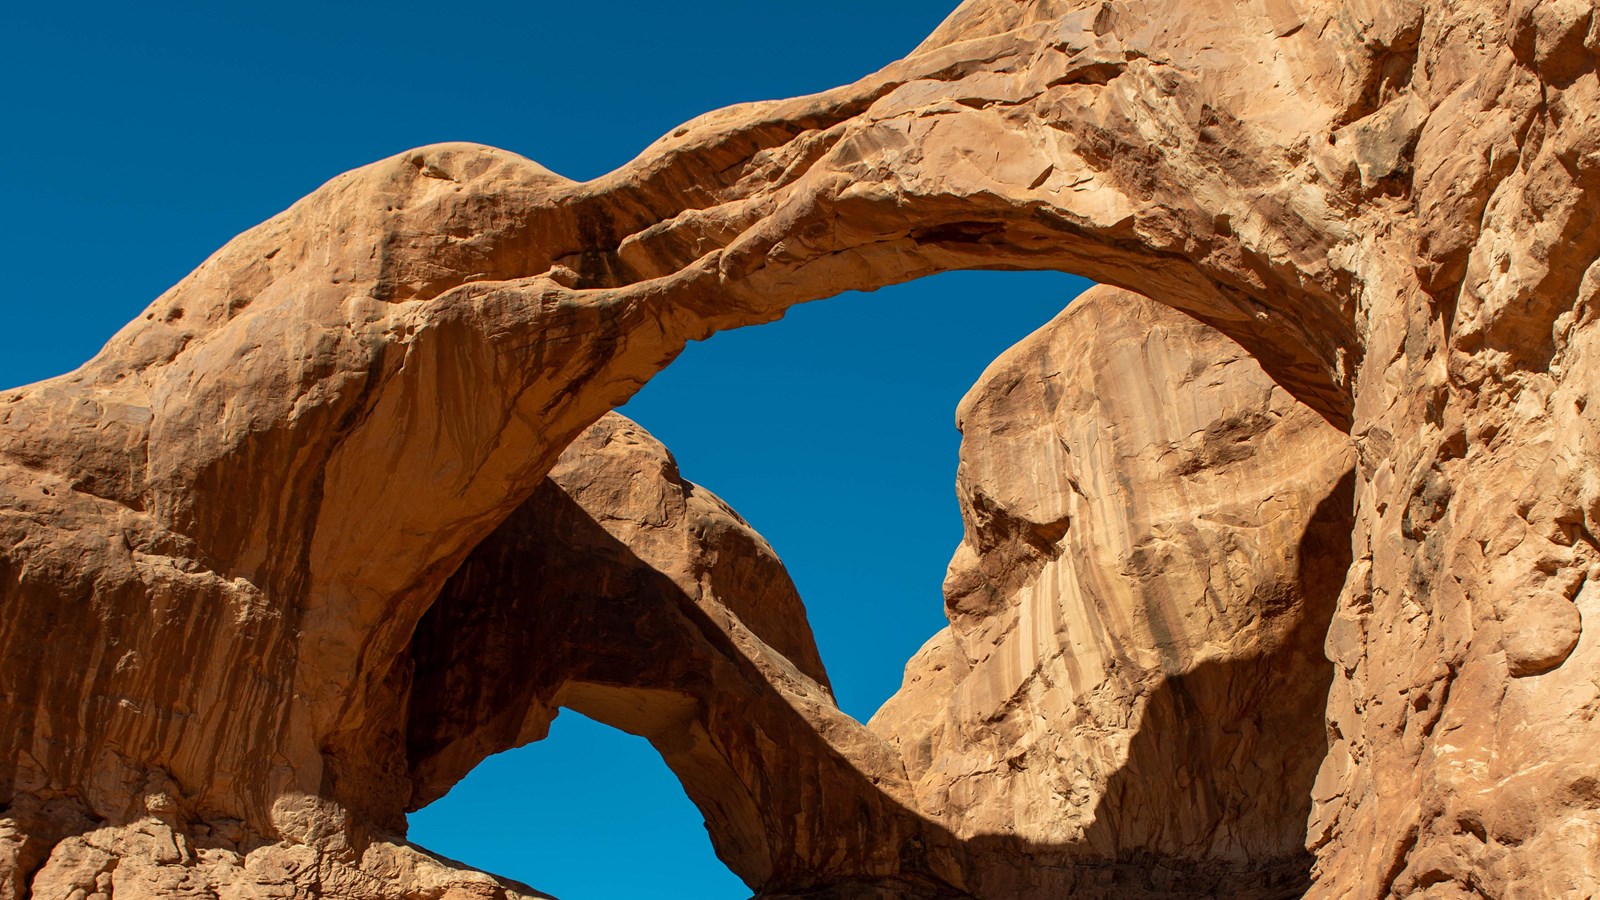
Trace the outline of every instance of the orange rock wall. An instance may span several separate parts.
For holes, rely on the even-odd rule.
[[[86,897],[117,876],[90,853],[169,854],[127,831],[157,820],[198,850],[277,846],[305,858],[260,881],[328,895],[387,894],[407,864],[379,853],[417,789],[393,708],[418,626],[467,556],[534,494],[568,445],[697,337],[774,318],[791,304],[955,268],[1058,268],[1132,290],[1198,318],[1239,344],[1285,392],[1349,434],[1356,452],[1351,566],[1329,628],[1328,752],[1311,791],[1312,896],[1584,896],[1600,893],[1595,567],[1600,561],[1600,434],[1586,405],[1599,378],[1600,18],[1585,0],[1269,0],[1247,4],[1158,0],[968,0],[916,52],[855,84],[806,98],[733,107],[690,121],[613,174],[579,185],[505,152],[465,144],[421,148],[346,174],[221,249],[73,374],[0,393],[0,887],[13,896],[67,868]],[[769,891],[884,882],[886,866],[967,885],[964,851],[932,836],[891,864],[871,849],[806,883],[803,861]],[[771,859],[812,858],[778,844]]]

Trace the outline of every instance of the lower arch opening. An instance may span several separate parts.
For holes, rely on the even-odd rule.
[[[744,900],[751,890],[719,861],[711,846],[702,816],[650,742],[566,709],[557,716],[546,739],[492,756],[480,763],[445,796],[408,816],[410,841],[434,853],[565,900],[611,900],[626,897],[650,897],[665,900]]]
[[[594,478],[541,494],[541,511],[477,550],[418,633],[417,682],[433,694],[412,747],[419,785],[447,784],[479,744],[538,740],[543,705],[565,704],[573,681],[692,695],[730,778],[683,777],[719,837],[718,852],[767,897],[912,874],[918,896],[1043,896],[1082,891],[1106,877],[1174,896],[1291,896],[1305,885],[1306,808],[1324,746],[1322,711],[1331,669],[1320,653],[1330,611],[1349,562],[1350,482],[1336,473],[1344,438],[1263,375],[1243,350],[1195,321],[1141,298],[1103,297],[1027,337],[1028,351],[994,358],[1065,305],[1075,284],[1056,274],[954,273],[866,295],[795,308],[788,323],[726,333],[692,349],[625,409],[681,457],[687,475],[715,487],[773,543],[803,589],[846,721],[807,733],[788,710],[760,717],[758,689],[748,718],[719,685],[762,685],[746,651],[635,529],[583,505]],[[816,751],[768,747],[773,738],[848,734],[877,709],[872,737],[893,743],[912,787],[858,816],[813,801],[866,796]],[[1037,679],[923,683],[927,715],[879,704],[899,687],[902,663],[943,623],[939,594],[950,544],[962,544],[941,592],[959,639],[931,640],[910,664],[924,674],[981,667],[972,654],[947,666],[929,657],[987,643],[989,654],[1061,665]],[[481,640],[446,648],[428,635],[513,635],[484,684],[449,684],[483,655]],[[967,388],[966,439],[982,434],[985,458],[963,461],[958,504],[951,502],[949,467],[959,442],[950,414]],[[992,769],[1000,790],[953,799],[937,772],[954,762]],[[664,452],[625,461],[690,498],[705,496]],[[766,632],[749,622],[828,692],[827,677],[795,654],[795,635]],[[791,587],[735,613],[760,618],[768,600],[794,604],[777,620],[805,624]],[[746,589],[789,578],[774,565],[732,577]],[[614,501],[643,483],[626,477],[600,481]],[[572,704],[631,729],[650,733],[580,697]],[[1332,466],[1274,492],[1285,470]],[[613,426],[600,449],[645,442]],[[530,869],[530,883],[550,890],[568,876]],[[1007,604],[1038,607],[1003,629]],[[998,717],[991,723],[962,721],[961,706]],[[723,792],[739,780],[753,814]],[[681,665],[649,650],[688,647]],[[533,712],[504,722],[489,714],[506,707]],[[1264,545],[1251,535],[1269,525],[1282,531]],[[1014,646],[1022,638],[1043,642],[1034,657]],[[910,672],[899,697],[917,693]]]

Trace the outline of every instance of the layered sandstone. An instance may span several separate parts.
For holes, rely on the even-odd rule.
[[[1205,321],[1239,343],[1286,392],[1350,433],[1357,451],[1351,567],[1329,628],[1328,752],[1310,795],[1315,897],[1600,894],[1600,763],[1596,762],[1600,525],[1600,430],[1586,408],[1599,375],[1600,19],[1584,0],[1178,2],[1174,0],[969,0],[914,54],[854,84],[807,98],[729,108],[687,123],[614,174],[579,185],[505,152],[461,144],[422,148],[347,174],[217,252],[73,374],[0,394],[0,856],[10,890],[50,852],[75,853],[72,836],[171,814],[253,846],[287,843],[348,860],[374,831],[396,829],[418,786],[398,702],[421,621],[466,557],[534,494],[565,447],[696,337],[771,319],[794,303],[960,267],[1063,269],[1134,290]],[[780,833],[770,858],[801,861],[827,821]],[[941,867],[940,858],[907,837],[906,870]],[[847,866],[888,884],[881,857]],[[835,868],[815,884],[850,882]]]

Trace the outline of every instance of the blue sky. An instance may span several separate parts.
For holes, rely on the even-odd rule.
[[[814,0],[805,4],[702,3],[328,4],[289,1],[272,4],[25,4],[8,11],[0,69],[7,82],[7,215],[0,252],[9,280],[0,339],[0,388],[70,371],[152,299],[235,234],[274,214],[335,174],[413,146],[447,140],[479,141],[517,151],[569,177],[590,178],[616,167],[684,119],[729,103],[812,92],[853,80],[907,52],[942,20],[956,0]],[[774,544],[799,584],[844,710],[864,720],[897,686],[905,659],[943,623],[939,584],[961,531],[952,489],[956,457],[955,402],[996,354],[1053,316],[1086,282],[1060,274],[955,273],[904,286],[805,305],[776,324],[724,334],[691,348],[624,409],[674,449],[685,475],[722,495]],[[413,817],[413,841],[573,900],[640,897],[733,900],[749,893],[713,856],[698,814],[646,743],[565,713],[546,742],[487,761],[445,799]]]

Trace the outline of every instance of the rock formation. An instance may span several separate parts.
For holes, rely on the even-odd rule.
[[[389,678],[383,702],[405,726],[402,742],[368,750],[411,775],[410,809],[438,797],[488,755],[544,737],[560,706],[572,708],[652,740],[705,813],[722,857],[754,883],[800,886],[871,874],[913,884],[937,881],[901,866],[897,828],[910,839],[926,825],[904,805],[911,795],[895,751],[836,708],[797,594],[772,549],[716,497],[680,478],[667,451],[631,422],[611,413],[579,437],[529,499],[472,552],[427,613]],[[32,837],[43,827],[82,831],[24,857],[28,845],[13,842],[7,880],[26,874],[34,897],[106,894],[127,897],[205,896],[517,899],[542,894],[433,857],[399,840],[403,819],[357,823],[309,797],[272,811],[305,830],[266,842],[242,823],[197,810],[179,786],[165,783],[147,787],[140,808],[102,822],[61,797],[47,810],[27,798],[12,809],[12,834]],[[845,828],[840,806],[848,807],[855,828]],[[13,880],[7,897],[24,893]]]
[[[1304,849],[1311,790],[1326,745],[1322,715],[1332,675],[1321,646],[1349,560],[1351,452],[1347,437],[1274,384],[1237,344],[1190,318],[1122,291],[1096,287],[992,365],[961,404],[962,455],[958,486],[967,533],[945,581],[951,627],[933,638],[908,666],[906,685],[870,723],[901,748],[922,809],[981,851],[1018,861],[993,865],[981,896],[1092,896],[1102,868],[1116,871],[1122,897],[1141,886],[1153,896],[1291,896],[1304,890],[1310,861]]]
[[[578,185],[511,154],[463,144],[422,148],[347,174],[221,249],[73,374],[0,394],[0,891],[106,892],[99,855],[282,851],[257,883],[337,897],[475,892],[473,876],[436,872],[388,841],[407,809],[488,747],[534,735],[551,701],[609,707],[609,675],[586,669],[568,681],[464,688],[451,680],[449,637],[420,630],[454,573],[538,491],[564,449],[692,340],[777,317],[791,304],[955,268],[1059,268],[1135,291],[1205,322],[1239,344],[1286,393],[1350,435],[1356,452],[1351,565],[1328,628],[1327,755],[1310,790],[1311,897],[1590,896],[1600,893],[1600,640],[1591,624],[1600,613],[1600,428],[1585,408],[1600,377],[1600,18],[1585,0],[1267,0],[1244,4],[1166,0],[968,0],[913,54],[854,84],[808,98],[734,107],[688,122],[612,175]],[[703,732],[734,754],[730,806],[720,851],[763,891],[984,891],[990,858],[939,825],[945,810],[904,811],[976,746],[1019,750],[1013,735],[975,733],[960,713],[926,712],[930,739],[899,742],[913,770],[896,780],[893,746],[834,718],[787,599],[690,581],[662,549],[676,525],[622,535],[662,593],[660,626],[796,713],[780,727],[816,735],[807,778],[754,771],[771,760],[716,723],[716,687],[668,729],[662,710],[612,713],[653,734]],[[1047,570],[1180,604],[1129,570],[1094,576],[1106,556],[1052,555],[1039,541],[1079,539],[1005,493],[973,508],[971,550],[1025,561],[1015,585],[957,577],[951,644],[966,652],[974,692],[1008,684],[1007,647],[987,633]],[[1170,642],[1177,671],[1148,646],[1083,664],[1086,681],[1115,658],[1129,711],[1163,730],[1177,693],[1222,655],[1300,656],[1320,593],[1304,588],[1224,649]],[[411,687],[464,711],[473,691],[516,691],[522,720],[405,722]],[[996,780],[953,801],[1025,840],[1079,828],[1003,811],[1030,782]],[[881,813],[885,839],[861,843],[805,791],[840,779]],[[1205,845],[1181,813],[1164,826],[1142,811],[1113,830],[1189,860]],[[1283,844],[1272,831],[1208,844],[1206,863],[1274,857]],[[1180,785],[1197,797],[1246,784],[1233,762]],[[1147,610],[1094,635],[1164,644]],[[1159,535],[1163,519],[1127,506],[1135,483],[1094,501]],[[1226,672],[1201,695],[1234,715],[1242,697]],[[1295,472],[1298,510],[1323,509],[1312,471]],[[660,670],[628,679],[676,693],[689,673]],[[1237,499],[1213,484],[1186,497],[1200,508]],[[1195,483],[1243,463],[1205,456]],[[1190,565],[1228,557],[1221,547],[1188,546]],[[206,892],[195,873],[154,893]],[[848,844],[829,867],[814,868],[828,839]],[[1160,785],[1106,785],[1114,802]],[[1305,543],[1288,543],[1274,561],[1308,560]],[[1270,565],[1236,583],[1283,583]],[[786,831],[769,818],[778,807],[800,811]],[[1189,477],[1115,457],[1144,475]],[[969,491],[997,474],[967,470]]]
[[[908,865],[901,847],[941,842],[945,836],[915,812],[909,783],[894,747],[837,710],[794,586],[768,544],[715,496],[681,479],[667,450],[632,423],[612,413],[578,438],[534,495],[468,556],[417,628],[396,700],[397,715],[407,720],[407,761],[413,780],[412,809],[437,798],[486,756],[543,737],[558,708],[566,707],[651,740],[704,814],[718,855],[749,883],[775,892],[882,878],[937,892],[941,883],[921,860]]]

